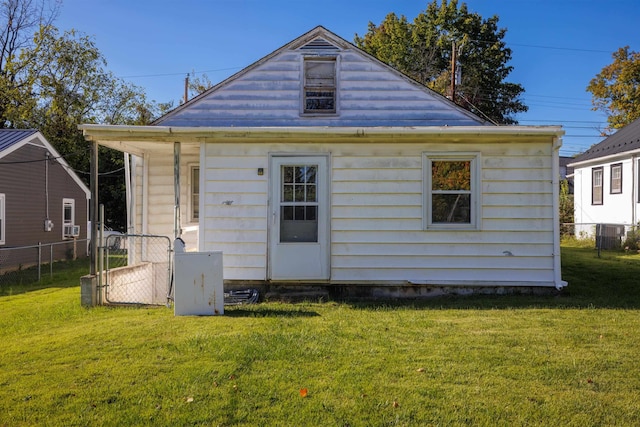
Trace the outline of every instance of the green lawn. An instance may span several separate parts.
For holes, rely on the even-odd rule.
[[[0,426],[42,425],[55,426],[121,425],[178,426],[209,425],[278,426],[420,426],[424,425],[555,426],[640,425],[640,256],[606,252],[601,259],[593,249],[563,247],[563,278],[571,284],[560,296],[506,296],[446,298],[415,302],[263,304],[228,308],[224,317],[175,317],[168,308],[80,308],[79,272],[66,272],[52,283],[37,287],[1,289],[0,307]]]

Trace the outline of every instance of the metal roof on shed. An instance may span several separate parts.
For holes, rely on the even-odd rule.
[[[37,130],[31,129],[0,129],[0,152],[23,140],[36,133],[37,133]]]
[[[640,118],[620,129],[615,133],[597,144],[591,147],[586,151],[574,159],[571,163],[577,163],[626,152],[640,149]]]

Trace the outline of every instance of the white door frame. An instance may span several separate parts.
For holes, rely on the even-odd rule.
[[[274,153],[269,155],[269,196],[268,223],[268,279],[279,281],[328,281],[330,277],[330,170],[329,155],[324,153],[303,154],[295,153]],[[300,166],[302,165],[317,165],[316,177],[317,183],[317,242],[281,242],[281,210],[282,166]]]

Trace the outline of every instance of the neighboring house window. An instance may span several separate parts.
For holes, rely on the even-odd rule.
[[[6,219],[5,210],[5,194],[0,194],[0,245],[4,245],[5,243],[5,217]]]
[[[425,227],[439,229],[479,229],[479,175],[478,168],[479,162],[478,155],[473,153],[447,154],[424,154],[425,182]]]
[[[610,170],[611,174],[610,181],[610,194],[618,194],[622,193],[622,163],[612,165]]]
[[[75,224],[75,200],[64,198],[63,201],[63,225],[62,229],[63,233],[63,238],[69,238],[73,237],[75,233],[73,229]]]
[[[592,168],[592,205],[603,205],[603,167]]]
[[[199,218],[199,180],[200,172],[199,167],[191,167],[190,174],[190,178],[191,182],[190,187],[190,222],[198,222]]]
[[[312,114],[331,114],[336,112],[336,58],[316,58],[310,59],[308,58],[304,60],[304,87],[303,98],[304,108],[302,112]]]

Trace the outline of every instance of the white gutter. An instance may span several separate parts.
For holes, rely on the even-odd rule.
[[[127,133],[131,135],[139,134],[172,135],[207,134],[211,136],[235,136],[244,137],[255,134],[276,135],[297,134],[358,136],[389,135],[515,135],[519,136],[536,135],[561,136],[565,134],[560,126],[436,126],[414,127],[263,127],[190,127],[109,125],[91,124],[78,125],[85,136],[90,136],[100,133]]]
[[[553,139],[552,166],[552,179],[553,201],[553,258],[554,280],[556,289],[560,290],[569,284],[561,279],[561,265],[560,230],[559,207],[559,188],[560,184],[559,179],[560,175],[559,164],[559,150],[562,145],[561,139],[557,137]]]

